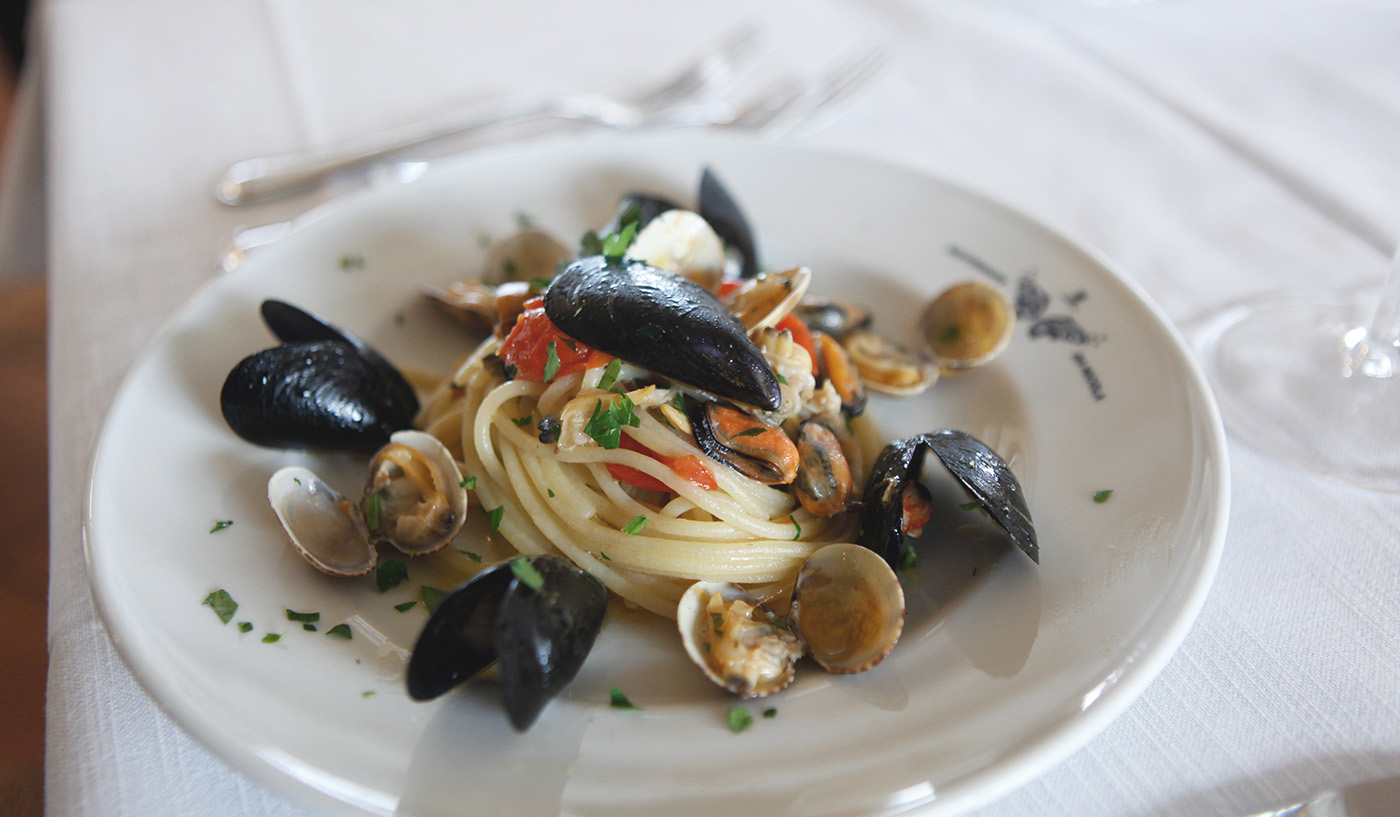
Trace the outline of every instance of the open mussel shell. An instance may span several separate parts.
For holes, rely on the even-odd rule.
[[[436,437],[421,431],[405,430],[394,433],[387,444],[377,452],[371,461],[362,504],[367,533],[372,542],[390,544],[410,556],[431,553],[444,547],[458,535],[467,516],[468,496],[459,468],[450,452]]]
[[[558,556],[519,557],[487,569],[444,598],[429,619],[417,641],[409,661],[406,680],[409,696],[419,701],[438,697],[495,662],[505,710],[515,730],[526,731],[535,721],[545,706],[576,676],[595,641],[606,612],[607,594],[601,582]]]
[[[297,552],[321,572],[338,576],[355,576],[367,574],[375,567],[377,560],[376,550],[370,545],[353,505],[308,469],[298,466],[288,466],[274,473],[268,484],[269,502]]]
[[[740,278],[753,278],[760,268],[757,255],[755,238],[748,220],[734,198],[712,170],[706,166],[702,172],[699,193],[698,212],[713,228],[720,238],[740,256]]]
[[[692,281],[642,262],[599,256],[584,257],[568,265],[551,283],[544,293],[545,314],[560,330],[576,340],[661,375],[721,397],[772,411],[782,403],[777,377],[742,325],[711,293]]]
[[[892,649],[902,633],[905,610],[903,590],[893,570],[878,554],[858,544],[841,543],[822,547],[805,560],[798,573],[788,619],[793,629],[814,659],[830,672],[839,674],[862,672],[878,664]]]
[[[692,430],[697,444],[709,457],[727,465],[746,477],[767,485],[784,485],[792,482],[798,474],[800,455],[796,445],[781,427],[767,423],[753,414],[733,406],[713,401],[696,403],[690,415]]]
[[[311,341],[339,341],[354,347],[376,372],[392,396],[392,400],[410,415],[416,414],[418,407],[416,392],[401,372],[369,344],[354,334],[332,324],[320,317],[283,301],[270,299],[262,301],[259,312],[265,324],[281,342],[288,343]]]
[[[804,322],[811,331],[825,334],[840,340],[849,332],[869,329],[873,322],[871,314],[864,308],[848,302],[826,299],[804,298],[794,310],[794,314]]]
[[[932,450],[943,465],[1009,535],[1012,541],[1034,561],[1038,562],[1038,544],[1034,527],[1022,488],[1006,462],[989,447],[965,432],[947,429],[891,442],[884,448],[874,463],[865,492],[861,521],[860,544],[873,550],[893,566],[898,565],[904,551],[904,490],[908,484],[919,480],[925,454]]]
[[[221,389],[220,406],[225,421],[236,434],[254,444],[276,448],[327,450],[360,450],[382,445],[395,430],[409,427],[418,408],[416,398],[409,404],[395,382],[384,377],[382,369],[348,342],[333,340],[316,340],[284,343],[246,357],[231,370]]]
[[[1008,297],[998,288],[976,281],[954,285],[942,293],[927,308],[919,323],[929,347],[944,373],[952,373],[984,365],[1006,348],[1014,334],[1016,316],[1014,308]]]
[[[687,654],[711,681],[731,692],[746,697],[762,697],[778,692],[793,682],[796,660],[802,656],[802,646],[796,637],[779,618],[740,587],[729,583],[700,581],[694,584],[682,595],[677,608],[678,629]]]

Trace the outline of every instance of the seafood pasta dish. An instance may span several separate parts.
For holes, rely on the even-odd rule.
[[[809,297],[814,271],[801,265],[764,267],[748,219],[714,174],[705,170],[694,206],[643,192],[625,196],[612,220],[571,247],[531,225],[496,246],[480,280],[461,281],[427,292],[478,344],[431,386],[415,385],[353,333],[287,303],[266,301],[261,315],[281,343],[243,359],[225,380],[220,403],[231,430],[254,444],[295,449],[365,451],[369,458],[362,495],[350,500],[306,468],[288,467],[270,476],[268,496],[294,548],[318,571],[346,577],[372,573],[383,546],[414,557],[457,562],[468,580],[437,603],[412,653],[406,680],[411,697],[429,700],[493,666],[506,712],[516,729],[526,730],[581,666],[604,623],[609,599],[676,620],[678,641],[703,674],[736,696],[765,697],[788,686],[804,654],[832,673],[861,672],[877,665],[901,636],[905,603],[898,573],[918,559],[911,541],[936,510],[920,476],[928,452],[1025,553],[1038,561],[1038,545],[1020,484],[997,453],[963,432],[947,428],[887,442],[864,416],[868,393],[907,397],[920,394],[944,375],[975,368],[994,358],[1013,335],[1014,311],[999,289],[974,281],[950,287],[928,305],[917,344],[883,337],[860,306]],[[518,555],[492,564],[473,564],[462,523],[478,512]]]

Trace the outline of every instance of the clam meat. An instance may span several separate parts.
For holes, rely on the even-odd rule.
[[[734,584],[702,581],[692,585],[681,598],[677,612],[678,628],[687,654],[713,682],[733,693],[745,697],[765,697],[786,688],[794,679],[796,662],[803,652],[800,642],[780,618],[748,593]]]

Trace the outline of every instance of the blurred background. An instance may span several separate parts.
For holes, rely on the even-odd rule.
[[[42,813],[44,726],[43,706],[46,666],[47,529],[46,338],[46,292],[41,270],[0,270],[0,446],[17,466],[0,471],[0,518],[7,520],[0,542],[6,568],[0,571],[0,652],[6,665],[0,672],[0,701],[5,701],[0,728],[0,815],[35,817]],[[25,33],[29,15],[29,2],[0,3],[0,35],[4,54],[0,55],[0,160],[1,164],[19,77],[32,56],[25,51]],[[15,171],[0,165],[0,175]]]

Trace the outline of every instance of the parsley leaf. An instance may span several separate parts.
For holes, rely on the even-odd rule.
[[[628,697],[619,689],[614,688],[610,690],[610,704],[612,708],[630,710],[641,710],[642,708],[632,703]]]
[[[1098,504],[1103,504],[1109,499],[1113,492],[1112,488],[1095,492],[1093,496],[1093,501]]]
[[[350,640],[353,634],[349,626],[345,623],[336,625],[326,632],[326,635]]]
[[[400,584],[408,579],[407,564],[401,560],[391,559],[380,563],[376,571],[376,587],[382,593]]]
[[[746,707],[731,707],[728,711],[727,719],[730,730],[736,733],[742,732],[748,728],[753,724],[754,720]]]
[[[226,529],[234,524],[232,520],[220,520],[215,522],[213,526],[209,532],[212,534]]]
[[[434,612],[446,595],[446,591],[426,585],[421,586],[421,595],[425,606],[430,613]]]
[[[601,390],[611,390],[620,372],[622,362],[620,358],[613,358],[607,365],[599,381],[598,386]]]
[[[280,642],[284,637],[286,633],[267,633],[261,640],[262,643],[268,644]]]
[[[293,622],[312,623],[319,622],[320,618],[319,612],[305,613],[296,612],[290,609],[286,609],[286,616],[288,620]]]
[[[502,522],[505,511],[505,506],[500,506],[486,511],[490,529],[493,533],[498,531]]]
[[[544,580],[542,575],[526,557],[516,557],[510,561],[510,568],[515,577],[524,585],[535,591],[539,591],[543,586]]]
[[[638,427],[640,422],[635,413],[635,404],[626,394],[622,394],[604,410],[601,398],[596,402],[594,410],[583,430],[604,449],[611,450],[620,447],[621,429],[625,426]]]
[[[415,600],[394,605],[394,609],[399,612],[402,613],[414,607],[419,603]]]
[[[560,367],[560,360],[558,354],[556,341],[551,341],[547,344],[546,351],[546,361],[543,370],[544,382],[550,382],[557,374]]]
[[[467,490],[475,490],[477,486],[477,476],[467,476],[459,484],[459,486]]]
[[[203,600],[201,604],[210,606],[225,625],[229,623],[239,606],[224,589],[219,589],[212,592]]]
[[[645,515],[639,514],[629,521],[629,523],[621,529],[621,532],[628,535],[636,535],[645,527],[649,520]]]

